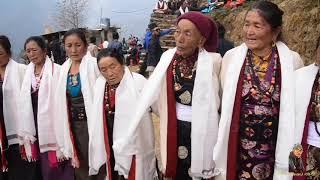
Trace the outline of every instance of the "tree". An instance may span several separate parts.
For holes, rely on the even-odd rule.
[[[83,27],[86,20],[86,14],[88,7],[88,0],[59,0],[57,3],[57,10],[55,14],[54,15],[54,20],[59,29],[66,30],[66,29],[77,28]]]

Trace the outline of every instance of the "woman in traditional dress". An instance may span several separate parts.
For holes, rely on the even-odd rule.
[[[18,110],[18,105],[20,90],[26,66],[18,63],[11,59],[11,45],[9,39],[5,36],[0,35],[0,67],[1,103],[0,117],[1,129],[1,169],[4,170],[11,169],[8,172],[8,179],[13,180],[18,180],[22,179],[31,180],[36,179],[38,175],[35,165],[31,165],[27,162],[21,159],[19,145],[18,134],[18,124],[20,117],[20,113],[16,110]],[[7,160],[5,159],[7,155]]]
[[[296,177],[293,179],[313,179],[320,179],[320,72],[319,68],[320,62],[320,36],[317,41],[315,57],[315,63],[300,69],[295,72],[296,84],[296,116],[295,133],[296,143],[302,144],[303,150],[302,158],[305,165],[305,176],[300,177]]]
[[[0,35],[0,40],[0,83],[1,87],[0,96],[1,104],[0,102],[1,107],[0,114],[0,156],[0,180],[5,180],[7,179],[7,175],[6,171],[8,170],[8,164],[6,152],[8,149],[8,143],[6,135],[6,129],[4,120],[3,109],[3,86],[4,78],[6,67],[9,61],[10,61],[11,53],[11,45],[9,39],[5,36]]]
[[[144,119],[142,127],[138,131],[135,143],[131,149],[127,149],[127,153],[115,154],[112,147],[113,142],[125,137],[131,125],[130,117],[135,111],[135,107],[139,100],[139,94],[147,80],[139,74],[131,72],[124,64],[124,58],[118,51],[108,48],[99,52],[97,59],[99,68],[101,73],[95,84],[93,113],[91,121],[95,121],[93,125],[94,130],[90,136],[90,147],[89,151],[90,157],[90,169],[92,174],[96,174],[101,166],[106,163],[107,173],[107,180],[118,180],[122,179],[137,180],[151,180],[157,177],[155,165],[156,165],[154,146],[154,134],[152,121],[149,111],[145,111]],[[133,149],[136,147],[140,149]]]
[[[257,1],[246,14],[243,29],[243,33],[244,43],[237,47],[228,51],[223,58],[222,62],[221,77],[221,81],[223,92],[221,112],[218,139],[213,152],[213,157],[216,164],[216,169],[220,170],[220,175],[214,178],[217,180],[224,179],[230,180],[239,179],[276,179],[282,180],[292,178],[288,174],[288,158],[293,146],[294,124],[294,70],[303,66],[303,62],[298,54],[290,50],[285,44],[281,42],[281,31],[283,11],[274,3],[267,1]]]
[[[179,17],[177,24],[177,29],[174,35],[177,47],[164,52],[159,63],[150,77],[143,90],[141,99],[137,107],[136,111],[132,116],[133,125],[128,131],[128,137],[123,139],[123,143],[120,141],[114,143],[114,150],[118,150],[124,149],[126,143],[130,142],[132,134],[139,125],[138,121],[142,120],[144,113],[151,105],[155,105],[152,110],[159,114],[160,120],[160,134],[161,172],[164,177],[178,180],[205,179],[211,178],[215,175],[214,168],[214,163],[212,159],[212,151],[217,138],[218,129],[220,98],[219,93],[220,87],[219,78],[221,59],[220,54],[215,53],[218,43],[217,39],[218,37],[216,25],[210,18],[198,12],[189,12]]]
[[[57,162],[56,153],[58,149],[54,133],[53,122],[55,121],[53,112],[54,100],[54,95],[60,70],[60,65],[54,64],[47,55],[47,45],[42,37],[38,36],[33,36],[26,40],[24,48],[30,63],[27,67],[21,89],[19,107],[22,119],[19,122],[19,129],[18,134],[21,140],[24,150],[23,158],[31,163],[37,163],[42,175],[42,180],[73,180],[73,169],[70,163],[66,161],[59,163]]]
[[[75,169],[75,180],[85,180],[98,178],[94,176],[89,177],[88,148],[90,125],[91,122],[87,120],[91,113],[93,89],[94,84],[99,74],[96,59],[89,55],[86,55],[88,45],[86,40],[85,33],[79,29],[73,29],[66,32],[63,40],[67,54],[69,58],[62,66],[61,69],[56,90],[54,110],[55,114],[55,132],[56,138],[61,154],[58,154],[58,158],[70,158],[72,165]]]

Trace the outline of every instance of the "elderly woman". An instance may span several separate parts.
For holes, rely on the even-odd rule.
[[[91,174],[96,174],[101,166],[106,163],[107,173],[107,180],[119,180],[125,178],[131,180],[151,180],[157,177],[155,165],[156,165],[154,146],[154,142],[153,127],[151,117],[148,110],[145,112],[143,124],[137,135],[137,140],[134,146],[140,148],[134,153],[128,149],[127,153],[118,154],[114,153],[112,146],[114,142],[126,136],[131,124],[131,120],[130,116],[135,113],[134,107],[139,100],[139,94],[143,87],[146,81],[144,77],[136,73],[131,73],[129,69],[123,65],[123,56],[116,50],[110,48],[100,51],[97,58],[99,68],[101,73],[100,77],[96,81],[94,93],[94,102],[92,118],[91,120],[95,122],[93,126],[94,131],[91,131],[89,149]]]
[[[175,34],[176,48],[168,50],[163,54],[159,63],[152,74],[142,92],[142,97],[132,118],[136,122],[128,134],[132,135],[145,111],[149,106],[156,102],[153,111],[159,112],[160,120],[160,144],[162,175],[168,178],[188,180],[194,178],[209,178],[214,176],[212,156],[212,151],[217,137],[219,116],[218,111],[220,105],[219,88],[219,74],[220,70],[221,56],[215,52],[217,45],[217,29],[215,24],[212,20],[198,12],[189,12],[179,17]],[[121,142],[114,143],[114,147],[120,151],[126,147],[126,143],[130,143],[130,135]]]
[[[17,136],[18,131],[19,113],[17,113],[18,106],[19,94],[23,78],[25,71],[25,65],[19,64],[12,59],[11,58],[11,45],[9,40],[6,36],[0,35],[0,88],[1,86],[0,97],[1,102],[0,105],[0,132],[1,164],[1,169],[0,178],[5,179],[5,174],[1,172],[11,169],[8,173],[8,177],[11,179],[20,179],[33,180],[33,168],[27,165],[20,157],[19,145],[18,134]]]
[[[47,55],[47,45],[42,37],[38,36],[34,36],[27,39],[24,46],[28,59],[31,61],[27,68],[22,85],[20,95],[19,108],[22,119],[19,122],[19,129],[18,134],[21,140],[23,146],[24,152],[22,155],[23,159],[31,161],[30,164],[37,164],[40,173],[42,177],[41,179],[48,180],[63,179],[73,179],[73,173],[72,166],[66,162],[58,164],[56,157],[57,145],[53,127],[54,117],[54,113],[52,108],[54,104],[54,93],[56,89],[54,85],[58,83],[57,81],[60,70],[60,66],[52,62]]]
[[[99,75],[99,71],[97,66],[96,59],[90,56],[85,56],[87,51],[87,43],[85,33],[79,29],[73,29],[66,32],[63,40],[67,54],[69,59],[62,65],[58,81],[56,85],[57,89],[55,95],[55,103],[54,107],[55,117],[55,134],[59,149],[62,152],[58,154],[59,159],[70,158],[73,166],[75,169],[75,180],[85,180],[98,178],[96,177],[88,177],[89,166],[88,157],[89,127],[91,122],[87,120],[91,113],[92,100],[93,92],[93,88],[95,81]]]
[[[304,152],[302,156],[303,159],[306,164],[306,173],[310,175],[306,179],[311,179],[320,178],[320,107],[320,72],[319,68],[320,62],[320,36],[317,41],[316,50],[315,61],[316,62],[308,66],[300,69],[296,71],[295,75],[296,81],[296,124],[295,133],[296,143],[302,144]],[[313,174],[315,176],[310,176]]]
[[[257,1],[246,14],[243,29],[244,44],[228,51],[225,55],[222,62],[221,77],[221,83],[223,91],[221,114],[218,139],[213,152],[215,162],[220,173],[215,179],[219,180],[224,179],[230,180],[237,179],[290,179],[288,172],[288,158],[293,146],[294,126],[294,70],[303,66],[302,60],[298,54],[290,50],[285,44],[281,42],[281,31],[283,11],[279,9],[277,5],[267,1]]]

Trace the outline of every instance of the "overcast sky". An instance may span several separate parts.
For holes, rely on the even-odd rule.
[[[23,48],[23,44],[26,38],[32,35],[39,35],[44,33],[44,28],[52,23],[52,15],[56,9],[56,0],[0,0],[0,15],[1,19],[0,24],[0,34],[5,34],[10,38],[13,48],[14,53],[18,53],[19,50]],[[88,0],[90,4],[88,8],[87,16],[88,18],[86,26],[90,27],[94,27],[99,24],[100,15],[102,10],[102,17],[106,17],[111,19],[111,25],[116,25],[121,27],[121,36],[127,37],[131,34],[141,37],[144,35],[146,27],[149,22],[151,12],[156,0]]]

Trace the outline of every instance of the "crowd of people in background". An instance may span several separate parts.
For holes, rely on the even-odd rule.
[[[97,44],[97,38],[91,35],[88,39],[88,56],[97,57],[99,51],[105,48],[110,48],[117,49],[119,53],[124,55],[126,65],[139,65],[139,72],[147,77],[151,74],[158,63],[162,54],[162,48],[160,44],[160,38],[171,33],[173,29],[160,29],[156,23],[150,23],[149,25],[142,43],[139,38],[132,35],[127,39],[123,38],[122,41],[119,41],[119,34],[116,30],[111,32],[111,34],[105,34],[105,40],[100,43],[102,44]],[[208,2],[208,4],[199,4],[194,0],[167,0],[169,1],[159,0],[154,9],[154,13],[176,14],[179,16],[191,11],[206,11],[205,9],[214,4],[219,7],[224,4],[226,5],[232,3],[240,3],[240,1],[231,1],[219,2],[221,1]],[[56,63],[62,65],[67,58],[63,42],[62,43],[63,36],[59,37],[59,35],[54,35],[48,39],[45,38],[48,45],[48,56]],[[222,24],[218,23],[220,42],[218,50],[223,55],[225,52],[233,47],[232,43],[224,39],[225,30]],[[22,59],[27,65],[29,61],[26,56]],[[106,39],[112,39],[109,41]]]
[[[143,75],[147,69],[147,74],[151,74],[152,70],[160,59],[161,54],[160,37],[171,33],[173,29],[159,29],[155,23],[151,23],[149,24],[142,44],[139,38],[132,36],[127,39],[123,38],[123,40],[119,42],[119,35],[117,31],[113,31],[111,35],[112,39],[109,43],[107,36],[101,44],[97,44],[97,40],[95,36],[88,37],[89,46],[88,47],[88,54],[95,58],[99,51],[104,48],[116,48],[121,54],[125,55],[125,63],[128,65],[137,65],[141,64],[140,71]],[[220,1],[217,0],[213,1],[208,0],[208,3],[200,4],[195,0],[159,0],[154,7],[154,13],[175,14],[179,16],[191,11],[199,11],[206,13],[212,6],[217,7],[235,7],[239,6],[245,2],[245,0],[238,0],[234,1],[230,0]],[[67,58],[62,40],[63,36],[54,35],[48,39],[44,38],[48,44],[48,56],[55,62],[61,65]],[[231,42],[229,42],[224,39],[224,29],[222,25],[218,23],[219,27],[222,27],[220,35],[221,37],[221,41],[219,49],[223,48],[222,55],[227,50],[233,47]],[[24,64],[28,64],[30,62],[24,52],[20,56]],[[151,43],[151,53],[149,53],[149,46]]]
[[[187,12],[192,11],[198,11],[204,13],[209,13],[216,9],[221,8],[235,8],[240,6],[246,2],[246,0],[221,0],[223,1],[217,0],[209,0],[205,3],[201,2],[200,3],[196,0],[158,0],[158,1],[155,5],[153,10],[155,13],[168,14],[175,14],[179,16]]]

